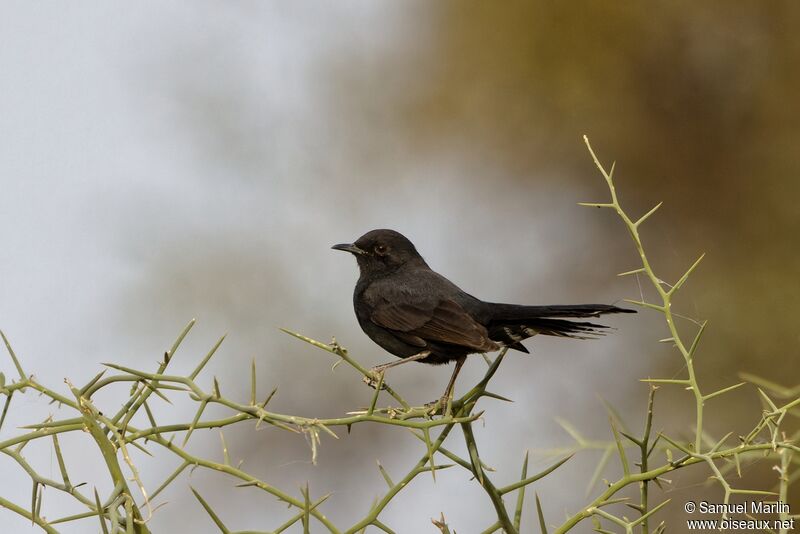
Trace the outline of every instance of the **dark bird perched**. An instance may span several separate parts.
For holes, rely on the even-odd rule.
[[[468,354],[490,352],[506,347],[528,353],[521,341],[538,334],[579,339],[590,339],[603,334],[606,326],[589,322],[566,320],[593,317],[613,313],[635,313],[635,311],[603,304],[555,305],[533,306],[484,302],[460,289],[446,278],[431,269],[406,237],[393,230],[379,229],[370,231],[351,244],[337,244],[331,248],[352,253],[356,258],[360,271],[353,298],[356,316],[362,329],[374,342],[401,359],[372,368],[373,373],[381,373],[390,367],[411,361],[419,361],[430,364],[443,364],[455,360],[455,368],[441,401],[445,404],[452,393],[456,378]]]

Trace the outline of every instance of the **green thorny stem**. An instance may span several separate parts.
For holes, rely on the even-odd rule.
[[[596,156],[586,136],[585,143],[596,166],[603,176],[610,192],[611,201],[606,203],[579,203],[584,206],[613,209],[629,231],[642,265],[619,276],[643,274],[649,279],[661,301],[657,304],[643,301],[627,300],[632,303],[662,313],[671,336],[661,341],[673,343],[683,358],[688,373],[685,379],[644,379],[651,387],[643,437],[636,438],[616,428],[615,416],[611,418],[612,432],[623,470],[623,477],[608,486],[602,494],[554,530],[558,534],[567,532],[586,518],[604,519],[624,529],[625,533],[632,533],[635,527],[640,527],[643,533],[650,533],[649,519],[669,501],[664,501],[650,508],[648,483],[653,481],[661,485],[661,477],[667,473],[686,466],[704,463],[724,490],[724,503],[728,503],[732,494],[776,496],[774,492],[733,488],[716,464],[719,459],[733,463],[739,473],[742,458],[769,453],[778,454],[781,461],[781,494],[777,496],[785,499],[791,453],[799,450],[794,443],[797,435],[787,439],[778,429],[786,414],[799,415],[800,398],[790,398],[800,393],[800,388],[784,396],[791,400],[782,406],[777,406],[763,390],[758,389],[767,406],[761,419],[747,436],[741,437],[738,445],[725,447],[731,432],[717,441],[706,444],[707,436],[703,424],[705,402],[742,386],[747,382],[738,383],[710,393],[703,393],[698,382],[694,366],[694,357],[707,323],[701,323],[688,349],[675,323],[676,314],[672,308],[673,298],[705,256],[700,256],[672,286],[657,276],[645,252],[639,232],[640,226],[660,207],[661,202],[635,221],[621,207],[613,180],[614,164],[608,172]],[[694,443],[685,445],[661,433],[651,442],[654,391],[660,384],[681,386],[692,392],[695,402],[695,424]],[[601,509],[624,501],[613,496],[631,484],[638,484],[640,503],[636,505],[627,504],[640,512],[640,517],[633,521],[615,516]],[[640,450],[640,473],[631,473],[625,451],[627,447],[622,436]],[[668,463],[656,468],[650,468],[650,460],[657,446],[666,452]],[[572,432],[578,442],[577,450],[581,448],[602,448],[609,453],[613,446],[597,445]],[[765,385],[777,394],[786,392],[785,387]],[[757,441],[764,430],[768,431],[769,441]],[[594,528],[599,532],[608,532],[597,521]],[[665,526],[663,522],[652,532],[663,533]],[[750,376],[750,381],[765,386],[764,381]],[[544,520],[540,509],[541,529],[545,531]],[[681,455],[680,459],[673,460],[673,450]],[[596,472],[595,478],[604,467],[602,462]]]
[[[722,392],[718,392],[703,396],[694,369],[693,357],[706,324],[702,324],[688,350],[675,324],[675,318],[672,308],[672,298],[703,259],[703,253],[675,284],[666,289],[663,287],[669,285],[656,275],[646,255],[638,229],[663,203],[659,203],[636,221],[632,220],[620,205],[613,180],[614,164],[608,173],[596,156],[589,143],[588,138],[584,135],[584,140],[595,164],[605,179],[611,196],[611,203],[580,203],[580,205],[613,209],[623,221],[631,236],[641,261],[642,267],[621,274],[625,275],[642,273],[647,276],[662,302],[657,304],[641,301],[627,300],[628,302],[661,312],[664,316],[671,336],[668,340],[676,346],[684,358],[688,375],[686,379],[647,379],[652,383],[664,383],[684,385],[691,390],[695,398],[696,410],[695,440],[694,449],[697,453],[701,453],[702,441],[704,401]],[[740,387],[741,383],[732,387]]]

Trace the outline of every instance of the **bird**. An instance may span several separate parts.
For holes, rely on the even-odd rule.
[[[529,353],[522,341],[536,335],[543,335],[579,339],[592,339],[604,334],[607,326],[581,320],[616,313],[635,313],[635,310],[604,304],[552,305],[524,305],[488,302],[479,299],[464,291],[445,277],[431,269],[410,240],[396,230],[376,229],[364,234],[354,242],[333,245],[331,249],[352,253],[360,271],[353,295],[355,315],[362,330],[376,344],[400,359],[373,367],[370,371],[373,377],[379,377],[389,368],[413,361],[436,365],[455,362],[453,373],[439,402],[444,407],[452,397],[456,379],[469,354],[486,353],[506,348]]]

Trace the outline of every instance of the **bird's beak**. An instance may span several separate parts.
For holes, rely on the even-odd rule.
[[[365,251],[354,244],[350,244],[344,243],[346,244],[337,244],[332,246],[331,249],[349,252],[355,255],[362,255],[367,253]]]

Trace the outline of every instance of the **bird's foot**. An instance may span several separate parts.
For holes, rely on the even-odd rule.
[[[440,398],[440,399],[426,403],[424,407],[428,409],[431,415],[441,415],[446,416],[451,411],[450,409],[452,405],[451,402],[451,398],[446,395]]]
[[[370,369],[368,374],[363,377],[362,381],[366,384],[373,389],[386,389],[386,386],[383,380],[384,374],[384,370],[378,367]]]

